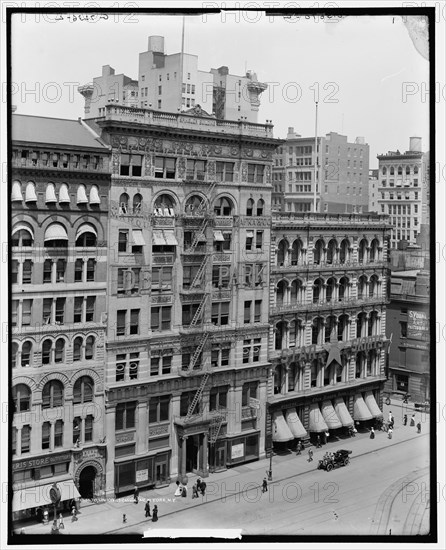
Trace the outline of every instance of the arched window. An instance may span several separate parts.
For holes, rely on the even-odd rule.
[[[297,265],[301,263],[303,258],[303,244],[301,240],[300,239],[296,239],[293,243],[292,247],[291,256],[291,265]]]
[[[90,190],[89,198],[89,202],[92,206],[96,205],[100,205],[101,200],[100,200],[98,187],[95,185],[93,185]]]
[[[350,244],[348,240],[349,239],[343,239],[340,246],[340,251],[339,255],[340,263],[343,264],[348,262],[350,258]]]
[[[283,372],[284,372],[282,365],[277,365],[274,371],[274,394],[278,394],[281,393],[282,389]]]
[[[358,253],[358,259],[359,263],[365,263],[367,260],[367,241],[364,237],[360,242],[359,244]]]
[[[374,238],[371,243],[370,248],[370,259],[369,257],[370,262],[374,262],[379,260],[379,241],[375,238]]]
[[[321,279],[317,279],[314,281],[313,288],[313,303],[318,303],[320,302],[322,298],[322,294],[323,282]]]
[[[287,282],[283,280],[282,280],[277,284],[276,295],[276,306],[280,306],[284,304],[285,298],[286,290],[288,286]]]
[[[156,198],[154,205],[154,213],[156,216],[173,217],[175,214],[175,209],[176,203],[174,199],[168,194],[162,194]],[[189,206],[190,209],[192,204],[196,207],[201,203],[202,199],[196,196],[194,196],[187,200],[186,207],[190,201],[192,201]],[[186,213],[188,213],[188,208],[186,208]]]
[[[140,193],[136,193],[133,197],[133,213],[136,214],[141,212],[142,208],[142,196]]]
[[[33,347],[33,345],[31,341],[25,341],[22,346],[21,359],[21,366],[24,367],[29,367],[31,363],[32,345]]]
[[[394,175],[394,173],[395,171],[393,166],[391,166],[390,169],[390,175]]]
[[[263,216],[264,212],[264,206],[265,204],[263,199],[259,199],[257,202],[257,216]]]
[[[80,184],[77,189],[77,204],[86,204],[88,203],[88,199],[85,185],[81,184]]]
[[[385,175],[387,174],[387,169],[384,165],[382,168],[382,174]]]
[[[14,202],[20,202],[24,199],[23,198],[21,187],[21,182],[17,180],[13,182],[12,187],[11,201]]]
[[[359,338],[366,335],[364,333],[365,331],[364,327],[367,321],[367,316],[365,312],[361,312],[357,317],[356,321],[357,331],[356,337]]]
[[[336,286],[336,279],[332,277],[327,280],[326,287],[326,302],[330,302],[334,299],[334,295]]]
[[[363,275],[359,277],[357,284],[357,298],[361,300],[366,298],[367,279],[367,275]]]
[[[322,337],[323,319],[319,317],[318,317],[313,320],[312,327],[312,344],[315,345],[322,344]]]
[[[406,165],[406,170],[405,168],[406,175],[410,175],[410,166],[408,165]]]
[[[403,172],[402,167],[403,166],[398,166],[398,175],[402,175]]]
[[[58,338],[55,344],[55,363],[61,363],[64,361],[65,349],[65,340],[62,338]]]
[[[419,169],[418,166],[414,166],[414,173],[415,175],[419,173]]]
[[[299,304],[303,303],[304,292],[303,288],[303,284],[301,280],[297,279],[291,283],[291,303],[294,304]]]
[[[35,189],[35,183],[31,181],[27,183],[27,184],[25,192],[25,203],[33,203],[37,202],[37,197]]]
[[[31,390],[27,385],[23,384],[19,384],[14,386],[12,390],[14,404],[15,406],[15,412],[22,412],[30,410],[31,402]]]
[[[124,215],[129,213],[128,210],[129,195],[127,193],[123,193],[120,195],[119,202],[119,213]]]
[[[67,232],[65,228],[62,224],[58,223],[53,223],[47,227],[44,237],[44,241],[45,247],[58,248],[68,248],[68,237]]]
[[[337,253],[337,242],[335,239],[331,239],[328,244],[327,250],[327,254],[326,263],[328,264],[332,264],[336,262],[337,258],[336,259]]]
[[[250,217],[253,216],[254,208],[254,200],[250,198],[247,202],[246,213],[246,215]]]
[[[52,342],[50,339],[47,339],[43,342],[42,347],[42,364],[48,364],[51,362],[51,358]]]
[[[94,354],[95,340],[94,336],[89,335],[86,340],[85,353],[85,358],[86,360],[90,360],[94,358]]]
[[[348,300],[349,296],[349,291],[348,293],[349,287],[349,279],[346,277],[342,277],[339,282],[339,301],[341,301]]]
[[[282,239],[279,243],[278,248],[278,253],[277,258],[278,266],[282,266],[286,265],[289,245],[287,240],[286,239]]]
[[[326,343],[330,342],[331,338],[333,332],[336,338],[336,327],[337,321],[336,317],[332,315],[326,318],[325,329],[325,343]]]
[[[344,314],[338,318],[338,326],[337,335],[338,341],[348,340],[348,322],[349,318],[348,315]]]
[[[378,297],[378,291],[379,281],[378,276],[375,274],[370,277],[369,284],[369,296],[370,298],[374,298]]]
[[[34,242],[34,234],[31,228],[24,224],[19,224],[13,228],[12,233],[11,243],[13,247],[15,246],[22,247],[33,246]]]
[[[89,402],[93,401],[94,383],[91,377],[87,376],[83,376],[75,381],[73,392],[73,403],[76,404]]]
[[[318,265],[322,263],[323,259],[324,247],[324,243],[322,239],[318,239],[315,244],[313,254],[314,264]]]
[[[214,205],[214,213],[219,216],[230,216],[232,215],[233,207],[232,201],[229,199],[225,197],[219,197],[221,198],[217,199]]]
[[[17,364],[19,353],[19,347],[18,343],[14,342],[12,344],[11,354],[11,358],[12,368],[14,368],[18,365]]]
[[[193,195],[187,199],[185,206],[185,213],[192,215],[198,215],[203,213],[205,209],[207,203],[205,198],[197,195]]]
[[[293,362],[289,365],[288,370],[288,389],[287,387],[288,392],[292,391],[296,391],[295,390],[298,385],[298,374],[299,368],[297,364]]]
[[[97,244],[97,230],[93,225],[88,223],[83,223],[77,231],[76,236],[75,247],[95,247]]]
[[[56,380],[51,380],[45,384],[42,393],[42,408],[52,408],[62,406],[64,402],[64,389],[63,385],[60,381]]]
[[[81,337],[76,337],[73,344],[73,362],[80,361],[82,358],[82,350],[83,338]]]

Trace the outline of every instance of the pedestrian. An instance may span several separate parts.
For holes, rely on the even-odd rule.
[[[187,490],[186,486],[183,486],[182,491],[182,492],[181,496],[183,497],[187,497]]]
[[[77,521],[78,521],[77,514],[77,510],[75,506],[73,504],[71,512],[72,518],[72,522]]]
[[[388,438],[391,439],[392,439],[393,430],[389,425],[388,434]]]
[[[296,456],[299,455],[301,455],[301,441],[299,441],[297,445],[297,449]]]
[[[309,458],[308,459],[309,462],[313,461],[313,453],[312,449],[309,449],[308,454]]]
[[[403,425],[406,426],[407,424],[408,419],[407,414],[404,414],[403,421]]]
[[[417,433],[421,433],[421,422],[418,422],[417,425]]]
[[[137,486],[134,487],[134,492],[133,497],[134,495],[134,500],[135,504],[138,504],[139,498],[139,490]]]
[[[319,448],[321,447],[321,442],[320,435],[317,435],[316,447]]]
[[[391,423],[392,419],[392,413],[393,412],[389,411],[388,418],[388,422]]]
[[[64,523],[62,513],[60,513],[59,516],[59,529],[64,529]]]
[[[370,434],[370,439],[374,439],[375,437],[375,432],[373,427],[371,427]]]
[[[126,523],[127,521],[126,514],[123,514],[123,518],[122,519],[123,523]]]
[[[395,419],[393,415],[391,416],[391,420],[390,424],[392,429],[393,429],[395,421]]]
[[[198,498],[199,494],[198,496],[198,490],[197,483],[194,483],[193,487],[192,488],[193,493],[192,496],[193,500],[195,498]]]
[[[324,443],[326,444],[328,442],[329,436],[330,435],[328,431],[326,433],[325,431],[324,437],[325,435],[325,439]]]
[[[200,478],[198,478],[196,482],[197,486],[198,493],[199,492],[201,492],[201,484],[202,482]]]
[[[266,476],[263,480],[262,487],[262,491],[263,493],[268,491],[268,486]]]
[[[57,525],[57,520],[54,520],[52,526],[51,530],[51,534],[55,535],[59,534],[59,529]]]
[[[152,523],[158,521],[158,509],[156,504],[153,509]]]
[[[202,496],[206,495],[205,494],[206,488],[206,484],[203,480],[200,485],[200,488]]]
[[[147,500],[145,506],[145,517],[151,517],[150,508],[150,500]]]
[[[411,427],[415,426],[415,414],[412,414],[411,420],[410,421],[410,425]]]

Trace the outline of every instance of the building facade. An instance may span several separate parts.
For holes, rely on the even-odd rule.
[[[86,498],[102,492],[105,488],[104,399],[104,362],[106,323],[108,196],[110,184],[109,151],[80,121],[18,115],[12,115],[11,277],[11,360],[12,432],[13,510],[15,517],[35,514],[38,508],[48,504],[50,484],[57,482],[62,492],[62,502],[65,507],[79,495]]]
[[[369,169],[369,179],[368,196],[369,200],[368,211],[371,213],[378,213],[378,181],[379,169]]]
[[[413,402],[424,402],[430,399],[430,350],[429,346],[430,338],[429,306],[430,298],[430,282],[429,272],[423,269],[415,269],[408,271],[392,272],[390,299],[388,311],[387,336],[392,339],[389,361],[389,374],[386,389],[390,391],[397,391],[409,393]]]
[[[161,486],[191,471],[205,477],[212,471],[263,457],[265,452],[265,421],[257,407],[267,399],[269,322],[268,318],[272,155],[279,141],[272,138],[272,126],[219,120],[197,107],[183,114],[167,114],[147,109],[139,113],[126,106],[106,106],[104,116],[90,122],[111,147],[112,161],[109,237],[109,279],[105,385],[106,392],[105,417],[107,452],[107,494],[120,494],[138,487]]]
[[[382,416],[382,391],[386,379],[385,370],[388,341],[385,334],[388,275],[387,267],[388,253],[387,233],[389,229],[387,217],[371,215],[282,214],[274,213],[272,220],[270,295],[270,321],[271,327],[269,353],[271,368],[268,389],[267,417],[269,421],[267,433],[269,448],[309,439],[314,443],[318,436],[324,438],[326,433],[338,433],[353,426],[353,422],[366,424]]]
[[[257,123],[261,93],[267,89],[267,84],[258,81],[256,73],[248,70],[244,76],[230,74],[228,67],[224,66],[204,72],[198,68],[198,56],[186,53],[166,54],[164,50],[164,36],[149,36],[148,41],[148,50],[139,54],[138,80],[122,75],[115,75],[115,70],[109,66],[104,66],[100,77],[95,77],[92,83],[77,88],[85,99],[84,117],[89,119],[103,116],[106,105],[115,104],[158,110],[175,113],[198,106],[220,119],[235,120],[240,119]]]
[[[378,212],[389,215],[392,227],[390,244],[392,248],[397,248],[399,242],[403,240],[411,244],[416,244],[422,225],[429,226],[430,221],[429,210],[429,154],[422,152],[421,138],[411,136],[409,150],[404,153],[390,151],[384,155],[378,155],[379,164],[378,205]]]

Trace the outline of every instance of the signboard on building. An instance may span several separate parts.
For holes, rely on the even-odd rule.
[[[148,473],[148,469],[145,469],[141,470],[136,470],[136,483],[138,483],[146,481],[149,479]]]
[[[408,310],[407,337],[420,340],[424,340],[428,339],[429,335],[429,320],[427,312],[422,311]]]
[[[240,443],[232,446],[231,459],[239,458],[243,458],[244,454],[244,443]]]
[[[24,469],[41,467],[59,463],[66,462],[71,460],[71,452],[65,452],[65,453],[54,455],[50,455],[43,457],[19,461],[12,464],[12,469],[15,471]]]

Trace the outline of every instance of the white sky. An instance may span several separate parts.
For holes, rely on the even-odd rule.
[[[333,23],[303,19],[288,21],[280,17],[268,18],[259,12],[246,12],[186,17],[185,51],[199,56],[198,68],[205,71],[224,65],[228,66],[231,74],[243,74],[246,67],[256,72],[260,81],[269,83],[269,89],[261,95],[259,123],[271,118],[275,127],[275,137],[286,137],[288,125],[304,136],[314,136],[314,118],[315,82],[319,89],[319,136],[334,131],[348,136],[349,141],[363,135],[370,146],[370,167],[377,167],[376,155],[391,150],[408,150],[410,136],[420,136],[423,140],[423,150],[428,150],[429,126],[428,100],[429,64],[416,50],[400,17],[377,16],[349,17]],[[31,14],[14,16],[12,30],[12,103],[17,106],[18,113],[67,118],[83,116],[83,97],[76,91],[77,85],[89,82],[101,74],[102,65],[110,64],[119,73],[138,78],[138,53],[146,50],[148,35],[164,35],[166,54],[177,53],[181,48],[181,16],[162,16],[121,13],[97,22],[48,21],[56,17]],[[403,100],[404,86],[412,93]],[[37,95],[29,91],[38,89]]]

